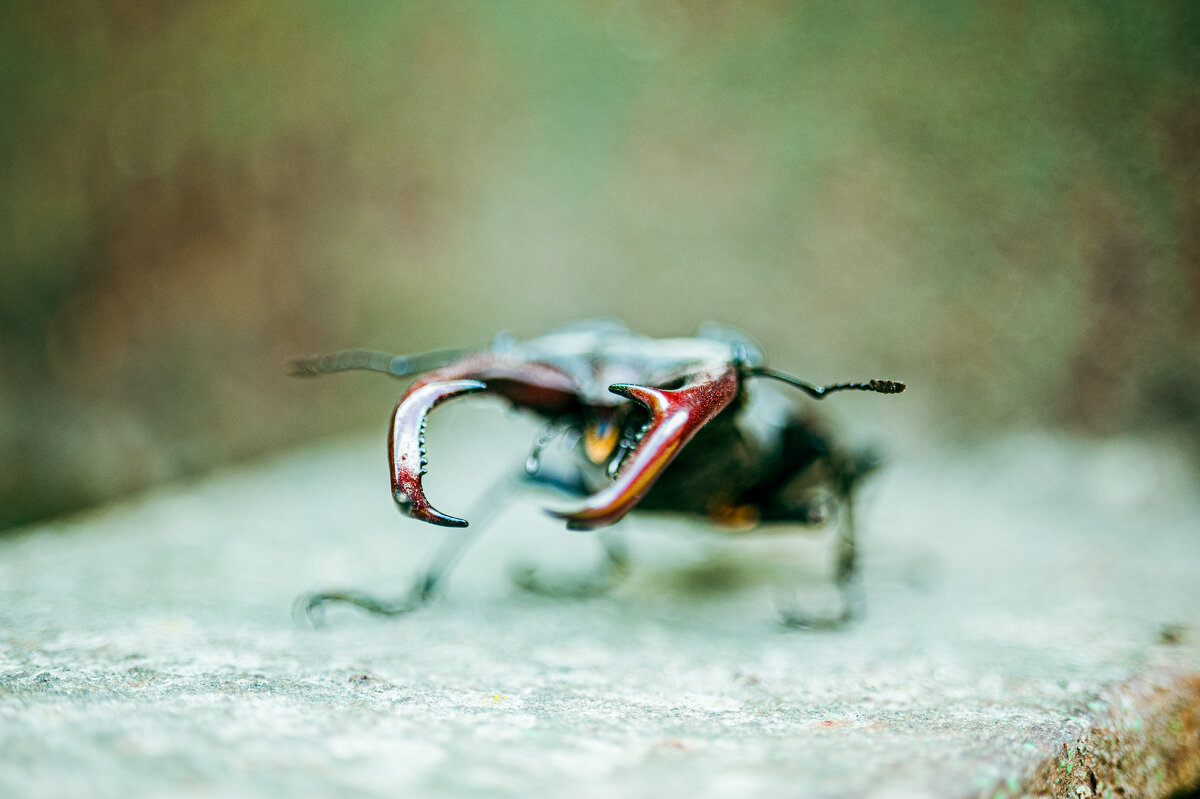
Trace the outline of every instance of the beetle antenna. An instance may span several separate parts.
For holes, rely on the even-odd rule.
[[[872,380],[865,382],[846,382],[833,384],[826,386],[818,386],[807,382],[785,372],[764,366],[748,367],[743,374],[748,377],[766,377],[786,383],[800,389],[816,399],[821,399],[830,393],[846,390],[857,390],[888,394],[897,394],[906,390],[906,383],[890,380]]]
[[[312,377],[329,373],[350,370],[368,370],[401,377],[434,369],[452,362],[465,354],[466,350],[456,349],[443,349],[405,355],[396,355],[374,350],[346,350],[324,355],[292,361],[290,374],[299,377]]]

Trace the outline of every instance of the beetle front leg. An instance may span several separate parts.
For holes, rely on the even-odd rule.
[[[296,604],[296,612],[303,615],[314,626],[319,626],[323,621],[325,606],[331,603],[343,603],[353,605],[376,615],[393,616],[405,614],[422,608],[436,597],[441,582],[453,567],[461,555],[482,531],[483,523],[460,531],[450,532],[435,551],[427,566],[414,582],[406,595],[399,599],[384,599],[356,591],[344,590],[315,593],[300,597]]]
[[[508,503],[521,492],[522,485],[509,474],[505,474],[491,484],[476,501],[470,513],[479,520],[472,527],[453,529],[434,551],[427,564],[406,595],[398,599],[384,599],[353,590],[339,590],[302,595],[295,602],[293,612],[296,617],[306,619],[312,626],[319,626],[323,621],[325,607],[332,602],[350,604],[377,615],[394,616],[405,614],[422,608],[435,598],[442,583],[464,552]]]
[[[344,603],[354,605],[376,615],[393,616],[413,611],[424,605],[425,601],[414,598],[398,601],[382,599],[371,595],[352,591],[331,591],[304,595],[298,598],[293,609],[294,616],[305,619],[312,627],[323,626],[325,606],[330,603]]]

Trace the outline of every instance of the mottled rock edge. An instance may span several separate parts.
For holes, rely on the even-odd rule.
[[[1078,799],[1085,797],[1138,797],[1149,799],[1172,797],[1200,787],[1200,671],[1178,668],[1131,680],[1092,701],[1083,715],[1090,722],[1089,729],[1074,744],[1064,743],[1059,753],[1040,764],[1015,795]],[[1003,786],[986,795],[994,799],[1011,796]]]

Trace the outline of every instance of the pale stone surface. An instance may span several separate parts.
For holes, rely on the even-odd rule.
[[[334,444],[0,539],[0,796],[527,796],[800,795],[814,797],[996,796],[1017,794],[1036,771],[1063,764],[1059,796],[1113,790],[1123,771],[1090,785],[1066,760],[1082,737],[1099,747],[1105,730],[1120,730],[1131,795],[1160,795],[1183,784],[1179,763],[1196,756],[1195,699],[1185,688],[1200,670],[1200,497],[1186,464],[1167,446],[1136,442],[1088,444],[1031,436],[960,452],[896,455],[860,503],[869,611],[862,623],[831,634],[787,631],[776,623],[768,577],[821,564],[827,541],[728,540],[675,520],[633,519],[628,534],[637,564],[632,580],[607,597],[575,602],[527,596],[508,585],[505,563],[535,557],[564,570],[596,556],[587,534],[568,533],[538,512],[543,496],[506,511],[468,554],[441,602],[389,622],[338,608],[317,631],[293,622],[289,604],[304,589],[356,587],[399,593],[443,531],[401,519],[391,507],[381,438]],[[470,409],[437,415],[431,432],[430,497],[447,512],[462,512],[506,454],[519,464],[531,429],[511,417]]]

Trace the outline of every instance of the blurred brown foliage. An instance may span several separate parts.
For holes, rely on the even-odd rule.
[[[774,363],[819,380],[895,375],[914,386],[908,421],[929,435],[974,434],[1027,425],[1060,425],[1097,434],[1179,430],[1200,439],[1200,4],[1188,2],[828,3],[598,0],[431,3],[418,2],[80,0],[15,4],[0,35],[0,219],[0,527],[63,511],[331,431],[383,424],[399,386],[372,380],[288,381],[289,357],[356,345],[403,351],[484,343],[499,328],[527,336],[581,315],[614,315],[651,334],[686,334],[707,318],[736,325],[761,338]]]

